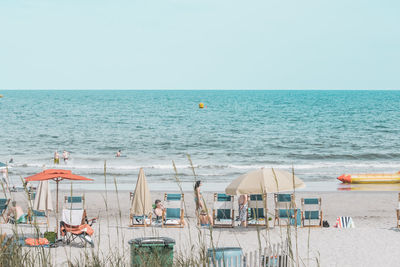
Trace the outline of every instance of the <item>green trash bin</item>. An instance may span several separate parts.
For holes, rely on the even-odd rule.
[[[174,239],[166,237],[145,237],[133,239],[129,241],[131,252],[131,267],[137,267],[141,266],[146,267],[154,266],[173,267],[173,251],[175,243]]]

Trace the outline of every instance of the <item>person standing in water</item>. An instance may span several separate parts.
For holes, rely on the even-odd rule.
[[[118,150],[117,154],[116,152],[116,157],[121,157],[121,150]]]
[[[57,165],[59,164],[59,154],[57,150],[56,150],[54,154],[54,164]]]
[[[65,150],[64,149],[62,156],[63,154],[64,163],[67,164],[67,162],[69,159],[69,153]]]

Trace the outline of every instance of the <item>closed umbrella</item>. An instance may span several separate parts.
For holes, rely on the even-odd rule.
[[[281,170],[276,170],[272,168],[260,168],[262,169],[255,170],[245,174],[235,179],[225,190],[226,194],[231,195],[257,194],[281,192],[284,191],[289,191],[300,188],[305,187],[305,185],[303,181],[289,172]]]
[[[33,207],[34,210],[43,211],[49,211],[53,210],[51,193],[49,184],[48,180],[46,180],[40,182],[38,187],[36,191],[36,194],[34,202]]]
[[[130,211],[131,215],[140,216],[144,215],[148,215],[152,212],[152,208],[151,197],[146,178],[143,168],[141,168],[139,172],[133,199],[132,200],[131,207]]]

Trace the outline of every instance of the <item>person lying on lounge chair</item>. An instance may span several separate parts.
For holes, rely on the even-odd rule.
[[[12,201],[12,203],[11,207],[9,207],[7,215],[6,223],[8,223],[10,221],[12,223],[26,223],[27,221],[27,214],[24,213],[22,209],[19,205],[17,205],[16,201]]]

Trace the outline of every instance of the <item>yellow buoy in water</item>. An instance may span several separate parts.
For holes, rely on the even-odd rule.
[[[3,98],[3,95],[0,95],[0,98]]]
[[[202,109],[204,108],[204,103],[200,102],[199,104],[199,108]]]

